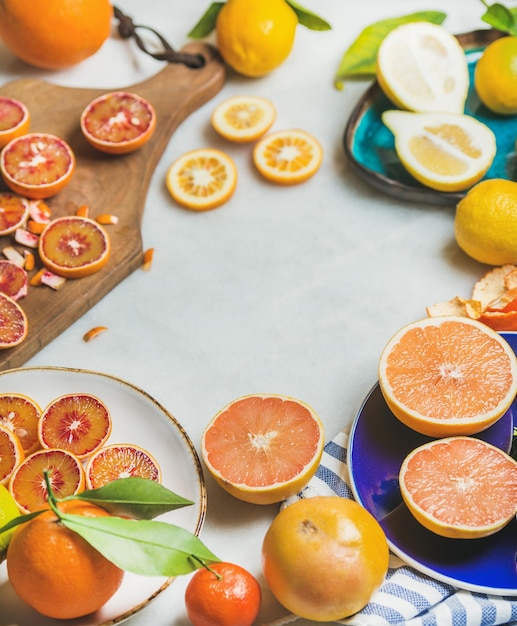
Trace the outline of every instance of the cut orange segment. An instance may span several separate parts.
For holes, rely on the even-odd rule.
[[[443,437],[457,435],[470,435],[481,432],[496,422],[509,408],[517,393],[517,359],[510,345],[497,333],[479,321],[455,316],[445,316],[423,319],[404,326],[389,340],[381,354],[379,366],[379,385],[389,408],[399,420],[417,432],[433,437]]]
[[[28,321],[25,313],[18,303],[8,296],[0,292],[0,349],[7,349],[20,344],[26,337],[28,333]]]
[[[0,424],[0,484],[7,484],[16,468],[23,462],[25,455],[21,442],[15,433],[10,429]]]
[[[38,437],[43,448],[59,448],[70,452],[82,460],[92,454],[104,444],[110,435],[112,427],[112,420],[108,408],[100,399],[90,394],[82,393],[64,395],[51,401],[43,410],[38,427]]]
[[[43,472],[47,471],[53,493],[58,498],[62,498],[82,492],[85,487],[85,476],[84,469],[80,460],[70,452],[60,449],[46,449],[37,451],[26,457],[24,461],[16,468],[11,477],[9,484],[9,490],[22,513],[27,513],[48,507],[48,492]]]
[[[489,127],[475,118],[468,115],[440,113],[411,113],[406,111],[390,110],[382,113],[382,120],[395,136],[395,150],[403,166],[417,181],[430,188],[446,192],[453,192],[467,189],[479,181],[490,168],[496,153],[496,142],[495,135]]]
[[[220,103],[214,110],[211,117],[212,127],[222,136],[231,141],[242,143],[256,140],[268,131],[276,117],[276,110],[272,103],[265,98],[254,96],[233,96]]]
[[[237,169],[232,159],[222,151],[210,148],[202,148],[185,153],[176,160],[170,167],[166,175],[166,185],[173,199],[184,207],[199,211],[209,210],[220,206],[229,200],[235,190],[237,182]]]
[[[29,111],[25,104],[13,98],[0,96],[0,149],[9,143],[12,139],[27,133],[30,125],[30,116]]]
[[[19,228],[24,226],[27,221],[29,214],[29,202],[26,198],[6,192],[0,192],[0,235],[5,235],[13,233]]]
[[[29,133],[13,139],[5,146],[0,155],[0,170],[7,186],[16,193],[35,199],[43,199],[53,196],[63,189],[71,180],[75,167],[75,157],[71,148],[63,139],[47,133]]]
[[[0,292],[10,297],[15,301],[26,296],[27,292],[28,278],[26,270],[9,260],[0,260]]]
[[[290,397],[278,395],[251,395],[236,399],[218,412],[205,429],[202,439],[202,455],[207,468],[217,483],[236,498],[256,504],[269,504],[281,501],[297,493],[310,480],[317,470],[324,446],[324,427],[318,415],[309,405]]]
[[[399,481],[401,493],[409,509],[418,521],[429,530],[444,537],[466,539],[480,538],[496,533],[515,517],[517,510],[517,462],[499,448],[473,437],[451,437],[429,442],[413,450],[404,460],[400,470]]]
[[[90,341],[99,335],[108,330],[108,327],[104,326],[96,326],[87,331],[83,336],[83,340],[86,342]]]
[[[463,113],[469,85],[468,65],[464,51],[456,38],[442,26],[423,21],[404,24],[391,31],[382,41],[377,54],[377,79],[386,96],[398,107],[419,112],[440,112]]]
[[[289,185],[301,183],[307,180],[315,174],[321,165],[323,157],[323,151],[319,142],[312,135],[302,130],[294,129],[271,133],[262,138],[255,146],[253,152],[253,161],[259,172],[267,179],[273,182],[285,185]]]
[[[25,455],[29,455],[40,447],[38,436],[38,425],[41,412],[41,408],[34,400],[27,396],[22,394],[8,393],[0,394],[0,425],[10,430],[16,435],[20,442],[24,451]]]
[[[98,150],[112,154],[124,154],[132,152],[143,146],[152,136],[156,127],[156,114],[151,104],[140,96],[127,92],[117,91],[100,96],[91,102],[84,110],[80,119],[81,130],[89,143]]]
[[[161,483],[161,469],[155,458],[147,451],[137,445],[120,443],[108,445],[97,450],[88,460],[86,467],[86,481],[89,489],[95,489],[115,480],[130,477],[146,478]]]
[[[109,258],[110,252],[110,241],[106,230],[93,219],[75,215],[56,218],[50,222],[39,237],[39,250],[41,261],[51,271],[66,278],[80,278],[97,272],[105,266]]]

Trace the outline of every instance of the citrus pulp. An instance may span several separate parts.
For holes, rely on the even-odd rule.
[[[11,430],[18,438],[26,455],[30,454],[39,448],[38,431],[38,424],[41,413],[41,409],[35,401],[29,397],[22,394],[8,393],[4,393],[0,395],[0,425]]]
[[[382,351],[379,363],[379,384],[386,403],[394,415],[408,427],[420,433],[433,437],[443,437],[455,435],[470,435],[483,431],[501,418],[513,401],[517,392],[517,359],[510,345],[497,333],[479,321],[464,317],[443,316],[420,320],[406,325],[394,334]]]
[[[420,446],[408,454],[402,464],[399,476],[401,494],[409,509],[418,521],[429,530],[444,537],[459,539],[471,539],[485,537],[498,531],[515,517],[517,510],[517,462],[499,448],[473,437],[451,437],[432,441]]]
[[[245,142],[254,141],[264,134],[272,125],[276,116],[276,111],[273,105],[268,99],[256,96],[233,96],[218,104],[212,113],[211,120],[212,125],[219,134],[229,140],[241,143]]]
[[[28,331],[28,320],[25,313],[18,303],[8,296],[0,292],[0,349],[7,349],[18,345],[27,337]]]
[[[340,620],[364,608],[383,581],[388,568],[389,552],[385,535],[380,525],[371,514],[354,501],[336,496],[318,496],[299,500],[283,509],[274,519],[264,538],[262,549],[263,572],[269,587],[278,601],[295,615],[319,622]]]
[[[138,477],[161,482],[161,470],[159,464],[151,454],[139,446],[132,444],[112,444],[100,448],[90,456],[85,468],[87,484],[89,489],[95,489],[115,480],[130,477]]]

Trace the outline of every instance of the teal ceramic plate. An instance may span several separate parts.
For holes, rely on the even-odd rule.
[[[381,121],[382,112],[395,107],[385,96],[375,81],[361,99],[350,116],[344,133],[344,145],[345,153],[352,169],[370,185],[391,196],[404,200],[445,205],[455,205],[464,196],[466,192],[452,193],[438,192],[425,187],[408,174],[400,162],[395,152],[393,136]],[[466,53],[471,80],[471,84],[466,104],[465,113],[473,116],[491,128],[496,135],[497,153],[493,163],[484,178],[517,179],[517,157],[515,153],[515,141],[517,137],[517,116],[499,116],[492,113],[482,105],[473,87],[473,74],[476,63],[483,49],[491,42],[502,35],[495,30],[479,30],[457,36]]]

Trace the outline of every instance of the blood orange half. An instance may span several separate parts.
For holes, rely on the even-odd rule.
[[[86,217],[74,215],[57,218],[51,221],[44,229],[39,238],[39,254],[44,265],[52,272],[66,278],[80,278],[95,273],[104,267],[109,259],[110,251],[110,241],[106,230],[94,220]]]
[[[25,454],[21,442],[15,433],[10,429],[0,424],[0,484],[7,484],[15,469],[21,464],[25,457]]]
[[[28,132],[30,124],[30,116],[29,111],[25,104],[13,98],[0,96],[0,148],[2,148],[14,138],[24,134]]]
[[[117,479],[132,477],[146,478],[157,482],[161,482],[161,470],[157,460],[148,452],[135,444],[112,444],[98,449],[88,460],[86,467],[86,476],[88,488],[95,489]]]
[[[28,320],[25,313],[18,303],[8,296],[0,292],[0,349],[7,349],[20,344],[26,337],[28,333]]]
[[[398,331],[388,342],[381,355],[379,365],[379,384],[388,407],[399,420],[417,432],[433,437],[443,437],[457,435],[470,435],[480,432],[495,423],[509,408],[517,393],[517,359],[511,347],[501,336],[481,322],[467,318],[451,316],[423,319],[407,325]]]
[[[112,426],[111,416],[107,407],[100,399],[90,394],[82,393],[64,395],[51,401],[43,410],[38,427],[38,436],[43,449],[59,448],[70,452],[82,460],[92,454],[104,444],[110,435]]]
[[[38,425],[41,412],[40,406],[33,400],[29,397],[22,394],[8,393],[0,394],[0,425],[12,431],[18,437],[26,456],[38,449],[40,445],[38,437]]]
[[[318,415],[310,406],[298,400],[280,395],[248,395],[233,401],[215,415],[204,431],[201,446],[203,458],[208,470],[220,486],[234,496],[242,500],[258,504],[269,504],[280,501],[297,493],[314,476],[320,461],[324,444],[324,427]]]
[[[25,458],[12,474],[9,484],[9,490],[16,502],[22,513],[27,513],[48,507],[48,491],[46,485],[44,473],[47,472],[53,493],[58,498],[63,498],[67,496],[77,494],[85,489],[85,480],[84,469],[80,460],[72,453],[59,449],[50,449],[48,450],[39,450]]]
[[[26,270],[10,260],[0,260],[0,292],[1,292],[15,300],[25,297],[27,294],[28,282],[28,278]]]
[[[399,477],[400,490],[404,500],[415,518],[429,530],[444,537],[468,539],[484,537],[495,533],[512,520],[517,512],[517,462],[498,448],[476,438],[460,436],[434,440],[415,449],[403,461]]]
[[[0,155],[0,170],[7,186],[16,193],[35,199],[41,199],[50,197],[58,193],[70,182],[75,168],[75,157],[71,148],[63,139],[47,133],[28,133],[12,140],[4,147]]]
[[[29,216],[29,211],[30,205],[28,199],[23,197],[6,192],[0,192],[0,235],[5,235],[13,233],[19,228],[24,226]]]
[[[156,127],[156,112],[150,103],[140,96],[127,92],[117,91],[100,96],[91,102],[83,111],[80,120],[81,129],[86,139],[92,146],[101,151],[112,154],[124,154],[132,152],[143,146],[152,136]]]

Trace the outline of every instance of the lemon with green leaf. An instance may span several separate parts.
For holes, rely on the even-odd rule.
[[[0,528],[1,528],[13,519],[21,515],[15,501],[5,486],[0,484]],[[13,528],[0,534],[0,562],[5,558],[5,554],[11,537],[15,529]]]

